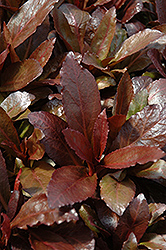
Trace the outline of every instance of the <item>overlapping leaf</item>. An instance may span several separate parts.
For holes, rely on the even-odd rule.
[[[137,241],[139,241],[146,230],[148,226],[148,222],[150,217],[149,212],[149,210],[147,202],[143,194],[141,193],[132,201],[124,213],[123,216],[120,217],[118,225],[115,232],[116,236],[114,239],[114,243],[117,248],[115,249],[119,249],[123,242],[127,240],[129,236],[132,232],[135,234]]]
[[[119,147],[124,147],[133,143],[136,145],[155,146],[162,148],[165,144],[166,132],[166,105],[163,104],[163,106],[155,105],[147,106],[141,111],[132,116],[123,126],[116,139],[114,142],[114,146]]]
[[[154,81],[152,83],[151,82],[147,88],[149,94],[148,101],[149,105],[155,104],[159,104],[161,105],[165,103],[166,101],[166,79],[162,79],[161,77],[161,79]]]
[[[87,199],[87,198],[92,196],[94,193],[96,188],[97,182],[97,177],[95,173],[93,176],[89,176],[85,167],[77,166],[64,166],[59,169],[55,170],[53,174],[47,190],[48,192],[48,203],[50,208],[60,207],[66,205],[73,204],[76,202],[80,202]]]
[[[2,102],[0,106],[4,109],[10,118],[12,118],[16,116],[27,109],[28,107],[35,98],[35,96],[29,93],[24,91],[24,92],[17,91],[13,93],[12,93]]]
[[[162,218],[163,220],[163,217],[161,215],[166,211],[166,204],[158,203],[150,203],[149,206],[149,211],[151,215],[151,218],[149,224],[152,225],[150,224],[155,223],[156,220],[161,216]]]
[[[112,40],[115,32],[116,24],[116,11],[115,7],[112,7],[112,8],[108,10],[101,21],[101,22],[95,34],[91,43],[91,48],[92,50],[99,58],[101,60],[105,59],[109,51]]]
[[[1,83],[0,90],[1,92],[8,91],[15,91],[21,89],[27,85],[39,76],[40,76],[43,70],[38,61],[37,61],[33,59],[28,59],[22,62],[17,62],[12,64],[8,66],[0,76],[0,85]],[[7,73],[10,72],[10,74]]]
[[[37,27],[38,26],[42,23],[46,16],[53,8],[55,3],[59,1],[55,0],[44,0],[40,1],[36,0],[29,0],[20,8],[19,12],[15,13],[12,17],[7,25],[8,28],[12,36],[12,44],[15,48],[16,47],[25,41],[28,37],[34,33]]]
[[[158,21],[159,19],[160,24],[162,24],[166,23],[166,2],[163,0],[156,0],[155,4],[156,2],[156,10],[158,17]]]
[[[165,69],[162,64],[160,57],[160,54],[158,50],[154,48],[149,50],[148,50],[147,54],[150,58],[156,68],[160,73],[163,77],[166,77],[166,74]]]
[[[129,4],[130,4],[129,6],[127,5],[125,13],[121,21],[122,23],[126,23],[127,22],[136,14],[140,12],[143,8],[143,4],[141,0],[137,0],[133,1],[130,1]]]
[[[87,139],[91,140],[93,131],[94,124],[101,110],[100,100],[98,88],[94,78],[89,71],[81,67],[75,59],[73,53],[69,53],[64,61],[63,66],[61,70],[61,84],[63,87],[62,98],[64,110],[66,115],[69,126],[73,129],[77,130],[83,134],[84,134]]]
[[[109,208],[120,216],[122,215],[129,203],[134,197],[136,188],[134,183],[129,179],[126,179],[120,182],[113,178],[109,175],[105,175],[100,182],[100,184],[101,192],[100,190],[101,199],[103,199],[106,203]]]
[[[38,128],[43,132],[45,136],[42,141],[45,147],[46,152],[49,156],[51,158],[58,164],[61,165],[69,165],[73,164],[77,165],[79,161],[78,158],[70,148],[67,144],[63,134],[62,131],[63,130],[67,127],[67,123],[61,119],[57,116],[54,115],[47,112],[42,111],[40,112],[34,112],[30,114],[29,113],[29,118],[30,122],[34,125],[34,127]]]
[[[133,54],[146,47],[149,43],[154,41],[163,35],[162,34],[162,33],[156,30],[146,29],[144,30],[139,32],[133,35],[124,41],[124,42],[119,50],[115,55],[115,59],[114,57],[113,61],[119,61]],[[140,42],[141,40],[141,44]]]
[[[138,249],[137,246],[137,240],[134,234],[135,233],[131,233],[126,241],[123,243],[122,250],[128,250],[132,249],[133,250],[137,250]]]
[[[164,250],[166,245],[166,238],[165,234],[163,235],[161,235],[153,233],[149,233],[143,238],[143,242],[142,242],[139,244],[147,247],[147,248],[151,250],[156,249],[162,249]]]
[[[20,179],[23,189],[32,196],[35,194],[37,194],[42,193],[40,192],[46,193],[46,189],[49,182],[54,171],[54,168],[50,165],[47,163],[43,161],[38,161],[40,162],[36,163],[36,167],[34,168],[23,167],[22,170],[22,172],[20,176]]]
[[[63,214],[58,208],[52,209],[48,207],[47,197],[46,194],[40,194],[35,195],[31,198],[22,206],[20,212],[12,221],[10,225],[12,229],[16,227],[22,229],[27,229],[27,226],[31,226],[31,227],[35,225],[44,224],[49,226],[53,224],[55,222],[59,224],[66,220],[68,221],[73,220],[78,220],[78,216],[75,210],[76,209],[69,210],[67,213],[66,210]],[[28,214],[27,212],[28,209]]]
[[[103,162],[105,167],[113,169],[121,169],[133,166],[137,163],[142,164],[159,159],[165,155],[164,151],[160,150],[158,147],[146,146],[137,146],[134,145],[126,147],[116,150],[109,154],[104,158],[104,162]]]

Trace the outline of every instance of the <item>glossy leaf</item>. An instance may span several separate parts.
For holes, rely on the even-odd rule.
[[[101,22],[95,34],[91,43],[91,48],[94,53],[96,53],[100,60],[102,60],[106,58],[109,51],[112,40],[115,32],[116,24],[116,11],[115,7],[111,7],[106,13],[101,21]]]
[[[62,131],[68,144],[75,152],[80,158],[90,163],[92,163],[93,159],[93,153],[90,142],[89,142],[83,134],[79,132],[69,128],[66,129]]]
[[[50,156],[49,157],[53,159],[57,164],[62,165],[69,165],[73,164],[77,165],[79,161],[77,156],[73,153],[75,152],[71,150],[67,144],[63,134],[62,131],[63,130],[67,127],[67,123],[61,119],[59,117],[49,113],[47,112],[42,111],[38,112],[34,112],[30,114],[29,113],[29,118],[30,122],[34,125],[34,127],[38,128],[43,132],[45,136],[42,141],[43,145],[44,143],[46,153]]]
[[[163,35],[162,34],[162,33],[156,30],[146,29],[142,31],[140,31],[133,35],[124,41],[124,42],[119,50],[116,54],[114,59],[112,60],[115,61],[119,61],[133,54],[146,47],[149,43],[154,41]],[[140,42],[141,40],[141,44]]]
[[[45,149],[43,144],[40,141],[44,136],[42,132],[40,132],[42,131],[36,128],[33,132],[31,136],[27,139],[25,144],[27,148],[30,161],[31,160],[39,160],[43,158],[41,157],[43,157],[45,153]]]
[[[38,163],[37,161],[35,168],[31,168],[25,167],[22,168],[22,172],[20,176],[20,180],[23,188],[26,192],[32,196],[35,194],[37,194],[42,193],[40,192],[46,193],[46,189],[49,182],[54,171],[54,168],[49,164],[43,161],[39,161]]]
[[[132,80],[133,85],[134,95],[138,94],[139,92],[144,90],[144,89],[148,88],[149,84],[150,86],[153,81],[152,78],[151,78],[147,76],[140,76],[138,77],[133,77]],[[149,94],[149,91],[148,92]]]
[[[1,225],[1,229],[3,236],[4,239],[3,240],[5,241],[5,245],[7,246],[9,238],[10,238],[11,233],[10,222],[8,217],[5,213],[1,213],[2,218],[3,216],[3,221]]]
[[[166,72],[163,66],[162,65],[161,59],[160,58],[160,54],[158,50],[154,48],[149,50],[148,50],[147,54],[150,58],[155,67],[163,77],[166,77]]]
[[[76,250],[80,248],[89,250],[93,250],[95,247],[95,240],[93,239],[93,235],[91,231],[82,223],[77,222],[79,223],[73,223],[63,224],[58,227],[60,228],[55,228],[54,231],[49,228],[42,228],[36,229],[31,228],[30,231],[30,241],[32,246],[34,250],[50,250],[54,249],[59,250]]]
[[[142,110],[146,105],[147,107],[148,101],[148,91],[145,89],[141,90],[143,91],[138,92],[138,94],[136,94],[130,104],[126,119],[128,120],[131,116]]]
[[[153,250],[164,249],[162,250],[166,249],[166,240],[164,236],[166,235],[161,235],[153,233],[149,233],[147,234],[146,235],[144,239],[143,237],[143,242],[140,243],[140,245],[146,246],[148,249]]]
[[[23,5],[22,5],[18,12],[14,14],[8,23],[7,26],[9,30],[12,35],[12,44],[14,48],[18,46],[25,41],[28,37],[34,33],[36,29],[43,21],[49,12],[53,9],[54,5],[57,1],[58,0],[43,0],[39,2],[38,0],[29,0]]]
[[[158,21],[159,19],[160,24],[162,24],[166,23],[166,2],[163,0],[157,0],[155,1],[156,5],[156,10],[158,17]]]
[[[97,182],[97,177],[95,173],[93,176],[88,176],[87,172],[85,167],[77,166],[64,166],[59,169],[55,170],[53,174],[47,190],[48,192],[48,203],[50,208],[60,207],[66,205],[71,205],[75,203],[76,202],[80,202],[87,199],[87,198],[92,196],[94,193],[96,188]]]
[[[123,17],[121,21],[122,23],[126,23],[127,22],[136,14],[140,12],[143,8],[143,4],[141,0],[133,0],[135,1],[130,1],[131,5],[130,3],[130,6],[127,7],[129,8],[125,7],[127,8]]]
[[[132,250],[130,249],[134,250],[137,250],[138,249],[137,246],[137,240],[134,234],[135,233],[131,233],[126,241],[123,243],[122,250]]]
[[[10,91],[15,91],[21,89],[26,86],[32,81],[41,75],[42,71],[43,71],[41,66],[40,66],[39,62],[33,59],[28,59],[22,62],[17,62],[12,64],[7,67],[1,75],[0,78],[0,84],[1,82],[0,90],[1,92]],[[9,72],[10,72],[10,74],[6,73]]]
[[[36,195],[31,198],[26,202],[24,204],[16,217],[12,220],[11,225],[10,223],[11,228],[15,228],[16,227],[22,229],[27,229],[27,226],[31,226],[43,224],[50,226],[51,225],[55,222],[59,224],[66,220],[68,221],[73,220],[78,220],[78,216],[74,208],[65,213],[61,212],[58,208],[52,209],[48,207],[47,197],[46,194],[40,194]],[[27,212],[28,209],[28,214]]]
[[[103,199],[109,208],[114,212],[120,216],[122,215],[129,203],[134,197],[136,188],[134,183],[129,179],[126,179],[120,182],[113,178],[109,175],[105,175],[100,182],[100,184],[101,192],[100,190],[101,199]]]
[[[4,99],[4,100],[0,105],[6,112],[10,118],[12,118],[16,116],[27,109],[28,107],[35,98],[35,96],[27,92],[23,91],[24,92],[17,91],[12,93],[8,96],[8,97]]]
[[[139,167],[134,170],[135,175],[139,177],[147,178],[148,179],[162,179],[160,178],[166,179],[166,163],[165,161],[160,159],[161,160],[159,160],[151,165],[150,167],[143,169],[139,169]]]
[[[3,157],[1,150],[0,152],[0,171],[1,175],[0,182],[0,203],[7,211],[7,204],[9,200],[10,196],[10,188],[7,172],[5,160]]]
[[[2,108],[0,106],[0,122],[1,120],[0,127],[0,143],[3,143],[1,142],[8,140],[6,141],[13,142],[18,148],[20,143],[19,140],[18,135],[16,130],[11,119],[10,118]]]
[[[94,125],[93,136],[93,149],[95,158],[100,160],[101,157],[105,149],[107,141],[108,133],[109,132],[108,128],[108,124],[107,119],[106,110],[103,110],[98,117]]]
[[[111,142],[115,139],[118,133],[123,125],[126,121],[126,117],[127,116],[123,115],[119,114],[121,115],[115,115],[111,117],[108,118],[109,129],[109,133],[108,140],[111,139]]]
[[[115,109],[115,114],[121,115],[119,114],[126,115],[127,115],[128,109],[131,101],[133,97],[133,91],[132,82],[130,78],[130,76],[127,71],[122,75],[122,76],[119,83],[117,90],[116,104]]]
[[[154,161],[164,156],[165,155],[164,151],[160,150],[158,147],[146,146],[138,146],[132,145],[114,151],[111,153],[105,156],[104,161],[104,166],[108,168],[115,169],[120,169],[127,168],[131,166],[133,166],[137,163],[142,164],[144,164],[150,161]]]
[[[158,203],[150,203],[149,206],[149,211],[151,215],[151,218],[149,224],[150,225],[154,223],[155,223],[155,222],[166,210],[166,204]]]
[[[166,107],[164,104],[163,107],[162,107],[158,105],[150,105],[152,106],[147,106],[141,111],[132,116],[123,126],[116,139],[113,144],[119,147],[124,147],[133,143],[136,145],[155,146],[162,148],[165,144],[165,140],[166,132],[165,128],[166,120]],[[160,131],[160,133],[157,132]]]
[[[37,60],[40,64],[42,68],[45,66],[51,56],[54,46],[54,44],[56,40],[57,39],[53,38],[45,41],[37,47],[37,49],[31,54],[29,58],[32,59],[33,59]]]
[[[100,100],[98,88],[94,78],[89,71],[81,67],[74,58],[73,53],[69,53],[66,58],[63,64],[61,71],[61,85],[63,86],[62,97],[63,105],[67,120],[70,127],[71,128],[80,132],[84,134],[87,139],[91,140],[93,131],[94,124],[101,110]]]
[[[149,94],[148,101],[149,105],[156,104],[164,104],[164,103],[166,99],[166,80],[165,79],[161,79],[154,81],[152,83],[151,82],[147,88]]]
[[[71,30],[73,34],[73,36],[76,36],[76,38],[78,41],[81,53],[83,50],[84,43],[84,39],[87,23],[89,22],[90,16],[88,12],[81,10],[74,5],[72,4],[62,4],[59,9],[62,11],[65,16],[67,20]]]
[[[121,248],[117,248],[121,246],[123,242],[127,240],[130,234],[133,232],[138,242],[141,238],[146,230],[148,226],[149,218],[150,218],[148,205],[146,200],[143,194],[141,193],[132,201],[124,213],[122,217],[120,217],[118,225],[115,232],[116,237],[114,239],[114,244],[118,247],[115,249],[119,249]]]

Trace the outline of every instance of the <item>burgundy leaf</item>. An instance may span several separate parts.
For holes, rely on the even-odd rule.
[[[115,110],[115,114],[118,114],[127,115],[128,109],[131,101],[133,97],[133,91],[132,82],[130,78],[130,76],[127,71],[122,75],[122,76],[118,86],[117,92],[116,103]]]
[[[143,235],[147,228],[150,217],[148,205],[146,200],[143,194],[141,193],[132,201],[124,213],[123,216],[120,217],[118,225],[115,231],[114,244],[115,244],[117,248],[115,249],[121,249],[120,247],[124,241],[126,241],[131,233],[133,232],[135,234],[137,241],[139,241]]]
[[[38,112],[34,112],[30,114],[29,113],[29,118],[30,122],[34,125],[34,127],[38,128],[43,132],[45,136],[42,141],[45,147],[46,152],[49,156],[51,158],[58,164],[61,165],[69,165],[73,164],[77,165],[79,161],[77,156],[73,153],[75,152],[71,150],[67,144],[63,134],[62,131],[63,130],[67,127],[67,123],[61,119],[59,117],[49,113],[47,112],[42,111]]]
[[[8,97],[4,99],[4,100],[0,105],[6,112],[10,118],[16,117],[17,115],[26,110],[31,103],[35,98],[35,96],[27,92],[23,91],[24,92],[17,91],[12,93],[8,96]]]
[[[62,11],[65,16],[67,20],[73,35],[74,37],[75,35],[77,40],[78,40],[80,51],[83,52],[84,42],[84,38],[87,24],[90,18],[90,17],[89,13],[82,10],[81,10],[74,5],[72,4],[62,4],[59,9]],[[65,31],[66,33],[66,30]]]
[[[95,34],[91,43],[91,48],[94,53],[96,53],[100,60],[102,60],[106,58],[109,51],[112,40],[115,32],[116,24],[116,11],[115,7],[111,7],[106,13],[101,21],[101,22]]]
[[[0,214],[3,216],[3,221],[1,225],[1,228],[5,242],[6,247],[11,234],[10,221],[7,215],[3,213]]]
[[[160,24],[162,24],[166,23],[166,4],[165,0],[157,0],[155,1],[156,5],[156,10],[158,17],[158,21],[159,19]]]
[[[160,60],[160,55],[159,51],[155,48],[148,50],[147,54],[150,58],[155,67],[163,77],[166,77],[166,73],[164,67],[162,65],[161,58]]]
[[[143,29],[145,30],[140,31],[137,33],[131,36],[127,39],[124,42],[119,50],[116,54],[114,59],[112,60],[114,61],[118,61],[122,60],[128,56],[129,56],[137,52],[146,47],[149,43],[154,41],[163,35],[160,31],[148,29]],[[141,44],[140,42],[141,40]]]
[[[126,241],[123,243],[122,250],[132,250],[130,249],[134,250],[138,250],[137,245],[137,243],[138,245],[137,240],[134,234],[135,233],[131,233]]]
[[[122,23],[126,23],[127,22],[136,14],[140,12],[143,8],[143,4],[141,0],[133,0],[135,1],[130,1],[129,3],[129,7],[127,4],[126,9],[124,12],[125,13],[121,21]]]
[[[6,164],[1,151],[0,152],[0,171],[1,175],[0,182],[0,203],[7,211],[7,204],[9,200],[10,196],[10,188],[7,172],[6,168]]]
[[[41,44],[39,45],[35,51],[31,54],[29,58],[32,59],[33,59],[37,60],[40,64],[42,68],[45,66],[51,56],[54,46],[54,44],[56,40],[55,38],[50,38],[52,39],[46,40]]]
[[[46,193],[46,189],[48,184],[55,169],[49,164],[43,161],[39,161],[34,164],[33,168],[26,167],[22,167],[22,172],[20,176],[20,180],[23,188],[26,192],[32,196],[35,194],[44,193]]]
[[[120,115],[122,114],[118,115],[117,114],[113,116],[108,118],[109,129],[109,133],[108,140],[112,139],[111,140],[111,142],[115,139],[118,133],[123,125],[126,121],[126,116],[124,115]]]
[[[10,91],[15,91],[21,89],[27,85],[36,78],[41,75],[42,71],[43,71],[41,66],[40,66],[39,62],[33,59],[28,59],[22,62],[17,62],[12,64],[7,67],[1,75],[0,78],[0,84],[1,82],[0,90],[1,92]],[[7,73],[10,72],[10,74]]]
[[[29,0],[23,5],[22,5],[18,12],[15,13],[10,20],[7,26],[7,27],[12,35],[12,44],[15,48],[16,47],[22,43],[30,36],[34,33],[36,29],[43,21],[49,12],[53,9],[54,5],[57,1],[58,0],[44,0],[39,2],[38,0]]]
[[[163,107],[156,105],[147,106],[141,111],[132,116],[123,126],[114,142],[114,144],[115,148],[122,147],[124,147],[133,143],[136,145],[154,146],[161,147],[165,146],[166,130],[166,105],[163,104]]]
[[[161,79],[154,81],[152,83],[151,82],[147,88],[149,94],[148,101],[149,105],[156,104],[164,104],[164,103],[166,99],[166,79]]]
[[[150,161],[154,161],[158,159],[163,157],[165,155],[164,151],[160,150],[158,147],[144,146],[138,146],[132,145],[114,151],[111,153],[105,156],[104,161],[104,163],[105,167],[113,169],[118,169],[127,168],[131,166],[133,166],[137,163],[142,164],[144,164]]]
[[[79,132],[69,128],[66,129],[62,131],[68,144],[75,152],[80,158],[90,163],[92,163],[93,159],[93,153],[90,142],[87,140],[83,134]]]
[[[114,212],[120,216],[122,215],[129,203],[134,197],[136,188],[134,182],[133,182],[128,178],[120,182],[113,178],[109,175],[105,175],[100,182],[100,184],[101,192],[100,190],[101,199],[103,199],[109,208]]]
[[[85,167],[81,166],[64,166],[54,171],[50,182],[48,186],[48,203],[51,208],[60,207],[66,205],[73,204],[76,202],[80,202],[87,199],[87,198],[92,196],[94,193],[96,188],[97,182],[97,177],[95,173],[93,176],[89,176]]]
[[[88,70],[81,67],[78,63],[74,58],[74,54],[72,52],[68,54],[61,70],[61,83],[63,87],[63,104],[68,123],[71,128],[80,132],[84,134],[87,139],[91,140],[94,126],[94,124],[101,110],[100,98],[98,88],[94,78]]]
[[[149,206],[149,210],[151,217],[149,224],[150,225],[151,225],[157,221],[157,220],[166,210],[166,204],[158,203],[150,203]]]
[[[93,235],[91,231],[82,223],[80,222],[76,222],[78,223],[74,223],[62,224],[53,230],[50,229],[52,228],[32,228],[28,231],[30,231],[30,241],[32,246],[34,250],[54,250],[52,249],[59,250],[77,250],[81,249],[90,250],[94,250],[95,246],[95,240],[93,239]]]
[[[142,245],[148,248],[149,249],[153,250],[154,249],[162,249],[164,250],[166,245],[166,237],[165,239],[164,235],[160,235],[155,233],[147,233],[140,244],[141,245]]]
[[[125,28],[127,29],[128,36],[130,36],[140,31],[145,29],[145,27],[141,22],[137,20],[133,20],[133,22],[130,22],[125,24]]]
[[[18,190],[13,190],[13,191],[10,198],[8,205],[7,216],[9,217],[10,221],[11,221],[16,214],[20,207],[19,206],[21,202],[22,204],[23,198],[24,200],[22,193],[22,189],[21,192]]]
[[[6,59],[9,52],[9,44],[6,49],[0,53],[0,71],[2,68],[3,64]]]
[[[100,160],[101,157],[105,149],[107,141],[108,133],[109,132],[108,128],[108,124],[107,119],[106,110],[103,110],[98,117],[94,125],[93,136],[93,148],[94,154],[96,158],[96,159]]]
[[[148,88],[148,87],[153,81],[151,77],[145,76],[140,76],[138,77],[133,77],[132,80],[133,85],[134,95],[138,94],[139,92],[147,88]]]
[[[16,227],[22,229],[27,229],[27,226],[31,226],[43,224],[50,226],[51,225],[55,222],[59,224],[67,220],[68,222],[71,220],[78,220],[78,216],[74,208],[70,210],[69,211],[64,209],[64,211],[57,208],[53,209],[49,208],[48,205],[47,198],[46,194],[39,194],[35,195],[26,202],[24,204],[16,217],[12,220],[11,225],[10,223],[11,228],[15,228]],[[27,212],[28,209],[28,214]]]

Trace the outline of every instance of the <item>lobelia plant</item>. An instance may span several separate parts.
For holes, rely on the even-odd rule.
[[[166,222],[165,218],[166,204],[166,171],[165,154],[166,122],[165,35],[165,1],[120,0],[110,1],[58,1],[38,0],[10,1],[0,7],[3,15],[0,19],[3,32],[0,37],[0,170],[0,249],[38,250],[43,249],[69,250],[78,249],[96,250],[105,249],[117,250],[138,249],[166,249]]]

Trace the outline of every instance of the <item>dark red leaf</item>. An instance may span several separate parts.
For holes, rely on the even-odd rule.
[[[148,88],[149,85],[153,82],[152,78],[151,78],[147,76],[141,76],[137,77],[133,77],[132,80],[133,85],[134,95],[138,94],[139,92],[147,88]]]
[[[156,105],[147,106],[141,111],[132,116],[123,126],[114,142],[114,146],[117,148],[120,147],[124,147],[133,143],[136,145],[155,146],[162,148],[165,144],[166,132],[166,105],[163,104],[163,107]]]
[[[156,249],[162,249],[164,250],[166,246],[166,240],[165,235],[161,235],[154,233],[147,233],[140,244],[141,245],[146,246],[147,248],[152,250],[154,249],[158,250]]]
[[[122,75],[122,76],[119,83],[117,91],[116,103],[115,110],[115,114],[121,115],[119,114],[126,115],[127,115],[128,109],[131,101],[133,97],[133,91],[132,82],[130,78],[130,76],[127,71]]]
[[[126,241],[131,233],[133,232],[135,234],[137,241],[139,241],[143,235],[147,228],[150,217],[148,205],[146,200],[143,194],[141,193],[132,201],[124,213],[123,216],[120,217],[118,225],[115,231],[114,243],[117,248],[115,249],[121,249],[120,247],[124,241]]]
[[[19,206],[21,202],[22,204],[23,198],[24,200],[22,193],[22,191],[17,190],[13,190],[13,191],[10,198],[8,205],[7,216],[9,217],[10,221],[11,221],[19,209],[20,208]]]
[[[4,61],[5,61],[9,52],[9,44],[6,49],[2,52],[1,51],[0,58],[0,71],[2,69]]]
[[[112,139],[111,140],[111,142],[115,139],[118,133],[123,125],[126,121],[126,116],[124,115],[120,115],[122,114],[118,115],[117,114],[113,116],[108,118],[109,132],[108,140]]]
[[[33,59],[28,59],[22,62],[17,62],[12,64],[7,67],[1,75],[0,78],[0,85],[1,83],[0,90],[1,92],[10,91],[15,91],[21,89],[26,86],[32,81],[37,78],[41,74],[43,70],[38,61],[37,61]],[[7,73],[10,72],[10,74]]]
[[[30,114],[29,113],[29,118],[30,122],[34,125],[34,127],[38,128],[43,132],[45,136],[42,141],[45,147],[46,152],[49,156],[51,158],[58,164],[61,165],[70,165],[75,164],[76,166],[79,162],[78,158],[75,154],[74,151],[71,150],[67,144],[63,134],[62,131],[63,130],[67,127],[67,123],[61,119],[59,117],[49,113],[47,112],[42,111],[38,112],[34,112]]]
[[[155,67],[163,77],[166,77],[166,73],[164,67],[162,65],[161,58],[160,60],[160,55],[159,51],[155,48],[148,50],[147,54],[150,58]]]
[[[149,43],[154,41],[163,35],[162,33],[156,30],[146,29],[143,30],[131,36],[127,39],[124,42],[121,47],[116,54],[114,59],[111,61],[119,61],[137,52],[146,47]],[[141,40],[141,44],[140,42]]]
[[[109,132],[108,128],[108,124],[107,119],[106,110],[103,110],[98,117],[94,125],[93,136],[93,146],[94,156],[96,157],[99,161],[105,149],[107,141],[108,133]]]
[[[92,163],[93,159],[94,158],[93,153],[90,142],[87,140],[83,134],[79,132],[69,128],[66,129],[62,131],[68,144],[75,152],[80,158],[90,163]]]
[[[122,23],[126,23],[127,22],[136,14],[140,12],[143,8],[143,4],[141,0],[133,0],[135,1],[130,1],[129,6],[128,7],[128,4],[124,12],[125,13],[121,21]]]
[[[150,203],[149,206],[149,210],[151,217],[150,222],[149,220],[149,225],[153,225],[151,224],[155,223],[155,220],[157,223],[157,220],[160,216],[162,220],[164,218],[161,216],[166,210],[166,204],[158,203]]]
[[[38,194],[36,195],[35,195],[26,202],[21,208],[21,209],[16,217],[12,220],[11,225],[10,223],[11,228],[15,228],[16,227],[22,229],[27,229],[27,226],[31,226],[43,224],[50,226],[51,225],[55,222],[59,224],[67,220],[68,222],[71,220],[78,220],[78,215],[74,208],[68,211],[66,210],[63,214],[63,210],[57,209],[59,208],[52,209],[48,207],[47,197],[46,194]]]
[[[30,231],[30,241],[32,246],[34,250],[54,250],[52,249],[59,250],[80,250],[78,249],[94,250],[95,246],[95,239],[94,241],[92,232],[82,223],[78,222],[76,223],[71,223],[59,225],[58,227],[53,230],[50,229],[52,228],[32,228],[28,231]]]
[[[144,164],[150,161],[154,161],[158,159],[163,157],[165,155],[164,151],[160,150],[158,147],[144,146],[138,146],[132,145],[114,151],[111,153],[105,156],[104,161],[104,163],[105,167],[113,169],[118,169],[127,168],[131,166],[133,166],[137,163],[142,164]]]
[[[114,212],[120,216],[122,215],[126,208],[134,197],[136,188],[134,182],[132,181],[128,178],[124,180],[120,181],[117,181],[117,180],[113,178],[108,174],[109,175],[104,176],[100,182],[100,184],[101,192],[100,190],[101,199],[103,199],[109,208]]]
[[[7,204],[9,200],[10,196],[10,188],[7,172],[6,168],[6,164],[1,151],[0,152],[0,174],[1,172],[0,177],[1,175],[0,182],[0,203],[4,208],[5,209],[7,210]]]
[[[3,216],[3,221],[1,225],[1,229],[3,234],[3,236],[5,240],[5,243],[6,247],[11,234],[10,221],[7,215],[3,213],[0,214]]]
[[[156,104],[164,104],[164,103],[166,99],[166,79],[161,79],[154,81],[152,83],[151,82],[147,88],[149,94],[148,101],[149,105]]]
[[[114,36],[116,25],[116,11],[115,7],[111,7],[106,13],[101,21],[101,22],[95,34],[91,43],[91,48],[94,53],[98,56],[100,60],[102,60],[106,58],[109,51],[112,40]]]
[[[61,83],[63,87],[62,98],[64,108],[68,123],[71,128],[80,132],[84,134],[87,139],[91,140],[94,126],[94,124],[101,110],[100,98],[98,88],[94,78],[92,74],[86,69],[82,68],[74,58],[74,54],[72,52],[68,54],[61,70]]]
[[[166,23],[166,4],[165,0],[157,0],[155,1],[156,5],[156,10],[158,17],[158,21],[159,19],[160,24]]]
[[[54,44],[56,40],[55,38],[51,38],[53,39],[46,40],[41,44],[39,45],[35,51],[31,54],[29,58],[32,59],[33,59],[37,60],[40,64],[42,68],[45,66],[51,56],[54,46]]]
[[[145,27],[141,22],[137,20],[133,20],[133,22],[130,22],[125,24],[125,28],[127,29],[128,36],[130,36],[144,29],[145,29]]]
[[[54,171],[50,182],[48,186],[48,202],[50,207],[52,208],[59,207],[70,204],[74,204],[76,202],[80,202],[87,199],[87,198],[92,196],[94,193],[96,188],[97,182],[97,177],[95,173],[93,176],[89,176],[85,167],[81,166],[64,166]]]
[[[21,44],[22,43],[30,36],[34,33],[36,29],[43,21],[49,12],[53,9],[54,5],[57,1],[58,0],[44,0],[40,2],[37,0],[29,0],[22,5],[18,12],[13,15],[9,22],[7,26],[12,36],[12,44],[14,48]]]
[[[137,245],[138,245],[137,240],[134,234],[135,233],[131,233],[126,241],[123,243],[122,250],[132,250],[130,249],[134,250],[138,250]]]

